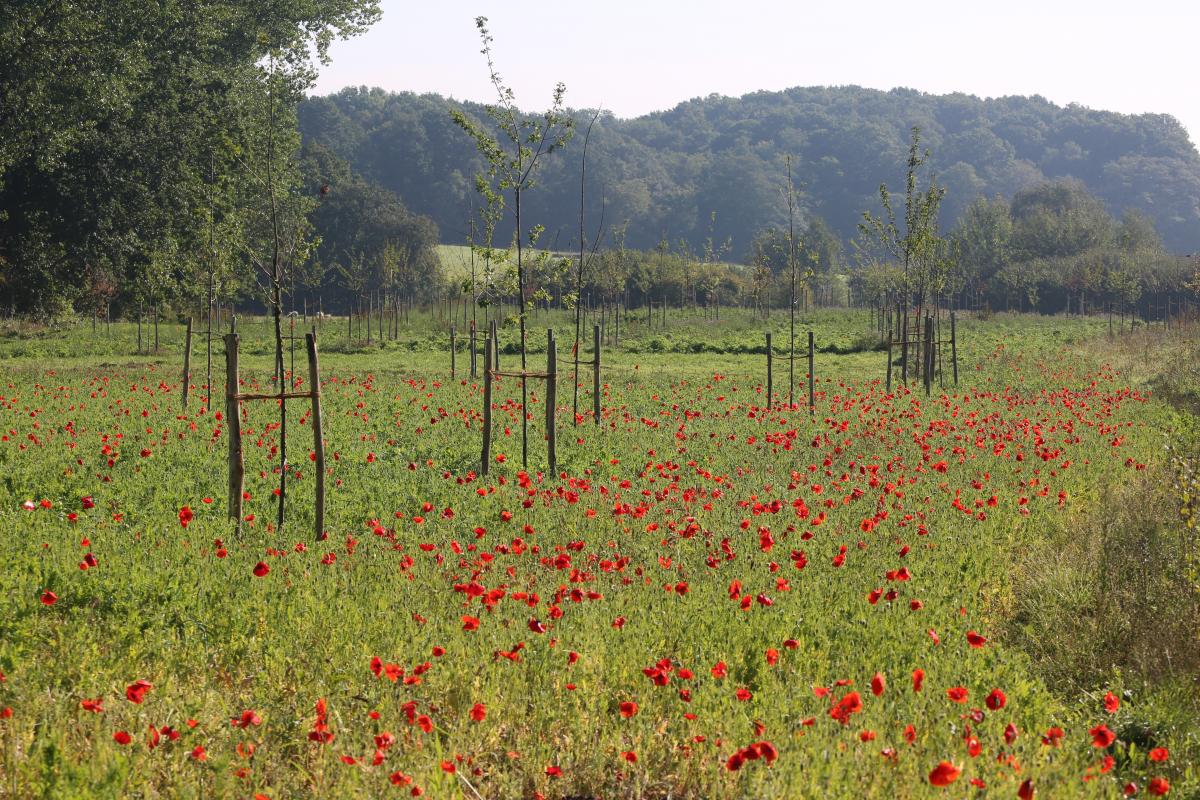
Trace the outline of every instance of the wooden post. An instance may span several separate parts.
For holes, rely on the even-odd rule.
[[[455,327],[451,324],[450,331],[450,347],[451,377],[453,380],[456,376],[456,334]]]
[[[768,409],[773,407],[773,356],[772,333],[768,331],[765,333],[766,349],[767,373],[767,398],[766,405]]]
[[[956,333],[956,319],[955,314],[952,310],[950,314],[951,332],[951,350],[954,386],[958,387],[958,367],[957,356]]]
[[[499,343],[497,322],[493,319],[490,323],[490,339],[493,350],[491,364],[491,369],[500,371],[499,352]]]
[[[483,433],[481,465],[481,474],[487,477],[490,463],[491,437],[491,431],[492,427],[491,418],[493,367],[492,361],[493,355],[493,346],[491,337],[485,337],[484,354],[484,380],[483,403]]]
[[[556,430],[555,420],[556,414],[557,392],[557,362],[556,343],[553,329],[547,329],[547,386],[545,399],[546,407],[546,432],[548,448],[549,472],[553,475],[557,475]]]
[[[901,353],[902,357],[901,374],[901,380],[907,386],[909,366],[908,361],[908,329],[907,308],[901,316],[899,308],[897,314],[898,321],[901,331]]]
[[[925,320],[924,331],[924,353],[923,376],[925,392],[927,396],[931,393],[933,378],[933,365],[934,361],[933,356],[934,349],[933,334],[933,321],[932,317],[927,315]]]
[[[228,445],[228,516],[235,521],[236,527],[240,532],[243,511],[244,470],[240,413],[240,404],[237,398],[239,390],[239,366],[238,362],[239,336],[235,333],[225,334],[226,360],[226,420],[229,430]]]
[[[893,329],[889,326],[887,333],[887,339],[886,392],[890,394],[891,392],[893,365]]]
[[[185,411],[188,406],[190,382],[190,365],[192,345],[193,325],[193,318],[189,317],[187,321],[185,340],[185,346],[183,372],[182,387],[182,406]]]
[[[810,413],[815,413],[815,399],[814,382],[815,378],[814,374],[815,358],[814,333],[810,330],[808,334],[808,402]]]
[[[593,401],[594,425],[600,426],[601,414],[600,389],[601,383],[601,326],[597,324],[593,326]]]
[[[315,536],[318,541],[324,539],[325,491],[325,477],[326,473],[321,401],[321,389],[318,356],[315,334],[310,332],[305,335],[309,367],[309,377],[311,396],[311,424],[313,429],[316,479],[315,518]]]
[[[478,373],[477,368],[477,333],[475,323],[473,319],[470,324],[469,334],[470,352],[470,378],[476,378]]]

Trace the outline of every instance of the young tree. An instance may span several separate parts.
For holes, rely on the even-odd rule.
[[[522,373],[527,369],[526,314],[528,301],[525,264],[523,252],[525,247],[535,247],[544,229],[539,225],[524,227],[522,198],[535,184],[535,172],[546,157],[566,144],[573,134],[573,120],[564,111],[565,86],[558,82],[553,93],[551,107],[540,116],[526,116],[517,109],[513,90],[505,85],[496,68],[492,52],[492,38],[487,27],[487,18],[480,16],[476,21],[492,84],[497,94],[497,103],[484,108],[497,133],[493,132],[455,108],[451,113],[453,121],[472,138],[489,167],[488,192],[511,195],[515,227],[518,316]],[[522,466],[528,466],[528,448],[527,415],[528,395],[526,381],[522,378]]]

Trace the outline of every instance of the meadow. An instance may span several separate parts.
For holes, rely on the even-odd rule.
[[[590,374],[582,372],[578,418],[571,411],[571,320],[555,313],[531,321],[532,369],[540,368],[547,324],[558,329],[558,474],[545,474],[544,389],[530,382],[530,467],[520,465],[520,386],[511,378],[495,384],[493,464],[480,476],[481,381],[469,376],[464,352],[450,378],[446,321],[420,315],[382,346],[346,341],[344,325],[326,322],[320,335],[329,497],[324,538],[314,538],[309,403],[289,402],[288,524],[275,530],[279,410],[273,401],[242,405],[248,479],[240,533],[227,518],[223,359],[214,345],[214,396],[209,403],[202,339],[193,344],[190,407],[181,408],[182,328],[164,324],[157,355],[134,356],[134,327],[0,330],[0,797],[864,798],[1200,796],[1199,568],[1186,473],[1200,438],[1193,407],[1196,328],[1108,340],[1105,320],[1004,315],[960,320],[960,384],[884,388],[884,364],[863,311],[827,310],[804,316],[818,343],[814,409],[802,405],[805,362],[797,362],[797,405],[788,405],[782,361],[767,399],[762,329],[786,341],[782,314],[764,322],[730,309],[720,321],[677,315],[664,330],[633,321],[605,357],[600,420],[593,419]],[[241,319],[243,391],[275,391],[266,322]],[[508,369],[517,334],[503,332]],[[293,386],[306,383],[301,350]]]

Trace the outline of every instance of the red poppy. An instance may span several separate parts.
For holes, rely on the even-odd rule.
[[[188,525],[194,518],[194,514],[190,507],[185,505],[179,510],[178,515],[179,521],[182,527],[186,529]]]
[[[961,769],[946,761],[941,761],[929,774],[929,781],[931,785],[941,787],[948,786],[957,780],[961,774]]]
[[[462,630],[467,631],[474,631],[478,629],[481,621],[477,618],[472,616],[463,615],[461,616],[462,626]]]
[[[872,694],[878,697],[884,693],[886,686],[886,678],[882,673],[876,672],[871,680],[871,688]]]
[[[252,710],[244,710],[240,716],[231,719],[231,725],[244,729],[261,724],[261,718]]]
[[[1167,748],[1161,747],[1150,749],[1148,756],[1150,761],[1159,762],[1166,762],[1169,758],[1169,752]]]
[[[1089,730],[1092,737],[1092,746],[1099,748],[1106,748],[1112,745],[1116,739],[1116,735],[1105,725],[1101,724]]]
[[[46,588],[39,599],[43,605],[50,606],[54,605],[58,600],[58,596],[52,591]]]
[[[1147,785],[1147,789],[1149,793],[1155,796],[1164,796],[1170,792],[1170,785],[1167,779],[1162,777],[1155,777],[1150,780]]]
[[[861,697],[858,692],[852,691],[840,699],[830,710],[829,715],[834,719],[844,725],[848,724],[851,715],[861,711],[863,707],[861,701]]]
[[[129,701],[135,704],[141,704],[143,701],[147,692],[153,688],[151,684],[144,680],[137,680],[126,688],[126,696]]]
[[[632,701],[622,701],[619,706],[619,712],[622,717],[627,718],[631,718],[637,714],[639,709],[638,704]]]
[[[925,676],[925,671],[920,668],[913,669],[912,678],[912,684],[913,692],[920,692],[922,689]]]
[[[959,703],[964,703],[967,701],[969,693],[967,689],[963,687],[953,687],[946,690],[946,695],[952,702]]]
[[[253,567],[253,574],[257,577],[261,578],[266,576],[270,571],[270,567],[264,562],[260,561]]]
[[[475,703],[470,712],[470,718],[476,722],[482,722],[486,717],[487,713],[485,705],[482,703]]]
[[[1035,796],[1035,789],[1031,779],[1027,778],[1019,786],[1017,794],[1019,800],[1032,800]]]
[[[118,744],[124,746],[129,745],[132,740],[130,734],[122,730],[114,732],[112,739]]]
[[[190,753],[191,758],[197,761],[202,762],[207,760],[207,754],[205,748],[201,745],[197,745]]]
[[[1120,699],[1110,691],[1106,693],[1103,699],[1103,704],[1106,711],[1111,714],[1116,714],[1120,707]]]
[[[988,640],[984,637],[973,630],[967,632],[966,637],[969,645],[973,648],[978,649],[983,647]]]
[[[1006,704],[1006,697],[1003,691],[999,689],[994,689],[987,697],[985,701],[987,708],[994,711],[1002,709]]]

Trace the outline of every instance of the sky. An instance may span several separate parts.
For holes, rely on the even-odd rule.
[[[377,86],[394,91],[433,92],[461,100],[489,101],[494,98],[473,18],[488,16],[497,68],[525,110],[547,108],[555,82],[567,84],[567,105],[578,108],[602,107],[623,118],[668,109],[685,100],[715,93],[732,96],[796,86],[853,85],[882,89],[905,87],[936,94],[959,92],[985,97],[1038,94],[1060,105],[1071,103],[1122,113],[1171,113],[1188,129],[1193,143],[1200,141],[1200,69],[1197,60],[1200,0],[990,0],[929,0],[906,2],[895,0],[658,0],[542,1],[382,0],[383,19],[363,36],[333,45],[330,65],[322,67],[313,94],[329,94],[349,85]]]

